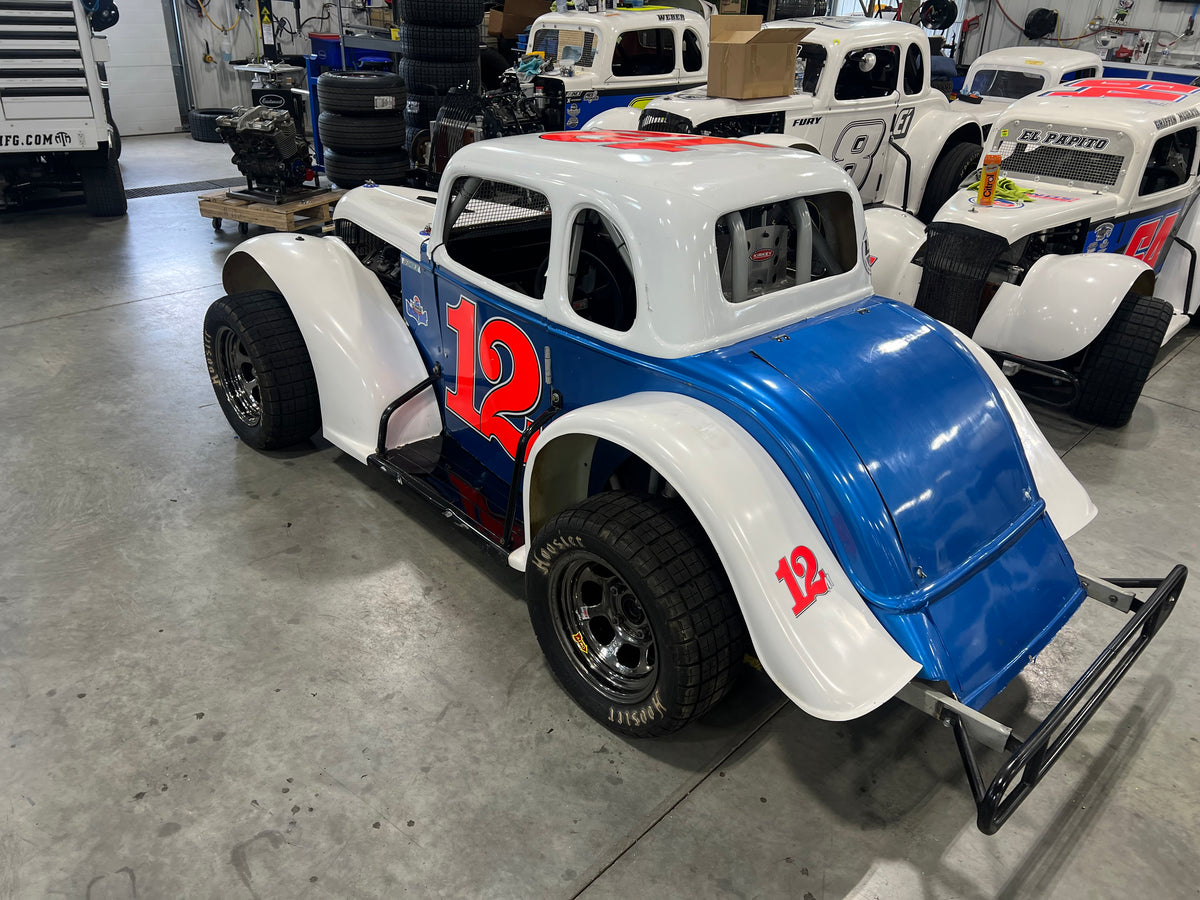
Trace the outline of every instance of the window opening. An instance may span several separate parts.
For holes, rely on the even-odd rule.
[[[668,27],[624,32],[615,45],[612,63],[613,75],[619,77],[632,77],[670,74],[676,67],[674,34]]]
[[[728,302],[740,303],[778,291],[849,271],[858,263],[852,200],[843,192],[831,192],[777,203],[752,206],[720,216],[716,226],[716,246],[723,295]]]
[[[853,100],[885,97],[896,91],[899,48],[895,46],[879,46],[852,52],[846,55],[835,89],[835,100]]]
[[[457,180],[450,194],[445,239],[447,253],[454,260],[480,275],[533,298],[543,297],[550,249],[551,215],[547,198],[537,191],[511,184],[472,177],[462,177]]]
[[[636,316],[636,286],[628,247],[621,233],[609,219],[597,210],[587,208],[576,217],[570,233],[570,251],[567,278],[567,293],[572,311],[585,320],[622,333],[631,329]]]
[[[1139,189],[1139,195],[1151,194],[1177,187],[1185,183],[1190,175],[1195,152],[1197,131],[1195,128],[1187,128],[1160,137],[1152,149]]]

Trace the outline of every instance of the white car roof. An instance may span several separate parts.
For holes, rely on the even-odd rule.
[[[855,45],[890,42],[905,39],[927,39],[924,31],[918,26],[902,22],[857,16],[823,16],[781,20],[765,23],[764,28],[793,28],[799,26],[813,28],[812,32],[803,39],[804,43],[830,45],[837,41],[852,39]]]
[[[990,51],[979,56],[970,64],[972,73],[979,68],[1031,69],[1048,69],[1069,71],[1094,65],[1102,65],[1102,61],[1098,54],[1087,51],[1065,48],[1035,47],[1012,47]]]
[[[1200,87],[1164,81],[1144,81],[1133,79],[1106,79],[1100,78],[1075,81],[1014,101],[1003,118],[1054,123],[1057,127],[1065,125],[1122,131],[1133,137],[1148,136],[1186,120],[1200,117]]]
[[[616,222],[629,246],[645,297],[653,306],[619,342],[626,348],[658,357],[679,357],[727,345],[826,310],[873,294],[864,260],[842,275],[772,293],[757,300],[736,305],[724,301],[715,259],[715,230],[718,217],[747,207],[833,191],[849,195],[859,243],[866,234],[861,201],[852,181],[835,163],[799,151],[730,140],[658,133],[597,131],[523,135],[466,145],[452,157],[443,176],[443,185],[469,175],[529,187],[544,193],[557,216],[572,218],[582,206],[594,207]],[[444,231],[445,203],[439,205],[433,231],[435,242]],[[649,149],[655,144],[687,147],[675,150]]]
[[[689,10],[656,6],[638,9],[623,9],[601,13],[588,13],[584,11],[552,12],[538,17],[531,28],[531,32],[538,29],[564,27],[574,28],[588,26],[599,31],[619,35],[628,31],[679,25],[688,25],[701,30],[707,35],[707,23],[704,16]]]

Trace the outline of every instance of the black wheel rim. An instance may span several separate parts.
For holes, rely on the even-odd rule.
[[[221,388],[230,407],[242,422],[249,426],[257,426],[261,419],[261,398],[257,372],[243,341],[230,327],[222,326],[215,335],[214,363]]]
[[[556,635],[565,653],[581,676],[596,690],[610,700],[627,704],[640,702],[650,695],[657,681],[658,657],[653,629],[642,604],[620,576],[597,555],[577,551],[558,571],[551,586],[552,613]]]

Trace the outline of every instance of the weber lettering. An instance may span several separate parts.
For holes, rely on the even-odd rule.
[[[666,13],[658,15],[658,21],[662,22],[683,21],[685,20],[685,15],[678,13]]]

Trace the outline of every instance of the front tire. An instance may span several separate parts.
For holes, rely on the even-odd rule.
[[[286,448],[311,436],[321,425],[317,382],[303,336],[284,298],[275,292],[261,290],[228,295],[212,303],[204,319],[204,349],[210,377],[220,405],[233,429],[244,442],[259,451]]]
[[[744,622],[722,566],[698,522],[679,501],[615,491],[599,494],[556,515],[540,530],[530,546],[526,571],[526,591],[532,625],[552,672],[565,690],[590,716],[616,732],[641,738],[669,734],[710,709],[731,689],[739,670],[746,642]]]
[[[127,215],[127,199],[123,183],[122,173],[116,156],[110,153],[101,166],[89,164],[79,167],[86,207],[91,216],[102,217],[117,217]]]
[[[929,224],[946,201],[958,190],[959,186],[977,167],[982,153],[982,146],[974,143],[959,143],[946,150],[935,163],[928,180],[917,215],[918,219],[924,224]]]
[[[1115,428],[1124,426],[1130,419],[1161,346],[1172,316],[1172,307],[1163,300],[1131,293],[1125,297],[1109,322],[1087,351],[1081,367],[1079,392],[1073,411],[1074,415],[1082,420],[1102,426]]]

